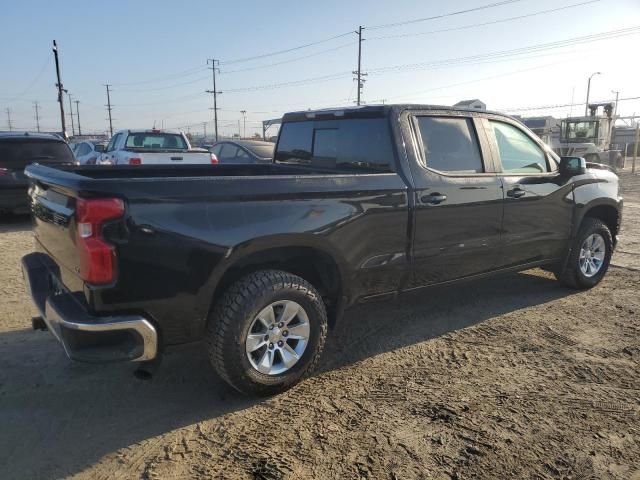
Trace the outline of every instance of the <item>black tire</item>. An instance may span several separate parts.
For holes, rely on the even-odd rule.
[[[574,240],[566,263],[563,270],[555,273],[556,278],[566,286],[577,289],[588,289],[593,287],[599,283],[607,272],[613,250],[613,242],[611,233],[607,225],[597,218],[588,217],[583,220],[578,234]],[[586,238],[595,233],[599,234],[604,239],[606,251],[602,266],[596,274],[590,277],[586,276],[579,267],[579,257],[581,248]]]
[[[215,306],[207,328],[206,341],[210,361],[220,377],[237,390],[245,394],[262,395],[272,395],[286,390],[311,373],[320,359],[327,333],[327,316],[324,303],[320,295],[312,285],[303,279],[288,272],[273,270],[262,270],[249,274],[236,282],[225,292]],[[269,375],[261,373],[252,366],[245,351],[245,341],[252,323],[262,309],[279,300],[287,300],[294,301],[304,308],[309,320],[310,329],[308,343],[298,362],[285,372],[277,375]]]

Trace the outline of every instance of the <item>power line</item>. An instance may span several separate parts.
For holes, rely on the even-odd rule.
[[[385,73],[392,70],[412,70],[440,66],[465,63],[478,60],[508,57],[534,52],[558,48],[597,41],[640,33],[640,26],[636,26],[629,28],[605,32],[562,40],[543,44],[539,44],[513,49],[493,52],[464,57],[459,57],[430,62],[425,62],[399,65],[375,68],[368,70],[373,74],[378,74]]]
[[[49,53],[45,62],[42,67],[34,78],[25,89],[19,94],[4,102],[6,103],[10,103],[26,95],[40,79],[44,73],[51,60],[51,53]]]
[[[176,72],[168,75],[146,80],[131,82],[127,82],[111,84],[119,87],[124,86],[137,85],[160,82],[182,77],[189,76],[202,72],[206,70],[206,68],[201,66],[196,67],[188,69],[180,72]]]
[[[571,107],[578,106],[582,106],[586,104],[586,102],[578,102],[580,103],[557,104],[553,105],[533,106],[524,107],[518,108],[502,108],[498,111],[506,111],[515,112],[537,110],[546,110],[551,109]],[[639,100],[640,96],[631,97],[619,98],[618,101],[622,101]],[[610,99],[599,103],[613,102],[616,99]]]
[[[369,30],[388,28],[411,24],[423,22],[462,14],[496,7],[519,2],[523,0],[505,0],[503,1],[484,5],[468,9],[461,10],[433,16],[410,20],[367,27]]]
[[[316,52],[315,53],[295,58],[274,63],[238,69],[235,70],[221,71],[221,75],[225,75],[242,72],[249,71],[277,66],[302,60],[310,58],[324,54],[330,52],[336,51],[353,45],[355,42],[350,42],[336,47]]]
[[[340,38],[347,36],[352,34],[352,32],[346,32],[318,41],[309,43],[286,49],[267,53],[254,56],[241,58],[232,60],[228,60],[220,63],[220,65],[229,65],[274,56],[306,48],[324,43]],[[521,1],[519,0],[511,0],[514,1]]]
[[[539,11],[528,14],[505,18],[487,22],[470,24],[461,26],[435,30],[419,32],[372,37],[368,38],[370,40],[375,40],[401,38],[433,34],[461,30],[507,22],[560,11],[585,5],[599,2],[602,0],[590,0],[583,2],[569,5],[557,8]]]

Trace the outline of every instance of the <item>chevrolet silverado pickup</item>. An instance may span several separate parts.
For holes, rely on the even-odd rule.
[[[36,251],[22,258],[27,287],[41,315],[33,319],[34,327],[49,328],[72,359],[91,361],[157,361],[166,347],[202,339],[215,371],[234,388],[250,394],[272,394],[286,389],[310,373],[319,360],[328,330],[338,323],[345,308],[359,302],[391,299],[410,291],[535,267],[547,268],[566,286],[587,290],[600,282],[607,270],[620,226],[622,205],[617,176],[606,168],[575,157],[558,157],[520,122],[503,114],[424,105],[385,105],[291,113],[284,115],[272,163],[251,165],[70,167],[58,168],[36,165],[27,167]]]
[[[151,130],[122,130],[114,134],[105,148],[98,158],[96,163],[104,165],[116,165],[179,164],[218,164],[217,158],[205,149],[193,148],[184,133],[164,131],[156,129]]]

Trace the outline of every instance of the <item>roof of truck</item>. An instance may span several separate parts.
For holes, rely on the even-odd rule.
[[[330,118],[343,117],[345,118],[380,117],[388,115],[390,111],[415,110],[442,110],[456,112],[468,112],[499,115],[512,118],[508,114],[486,110],[480,111],[476,109],[457,106],[441,105],[415,104],[380,104],[378,105],[350,106],[290,112],[284,114],[282,118],[282,122],[307,120],[315,118]]]
[[[65,140],[56,134],[35,132],[23,131],[0,131],[0,140],[22,141],[39,140],[43,140],[59,142],[65,142]]]

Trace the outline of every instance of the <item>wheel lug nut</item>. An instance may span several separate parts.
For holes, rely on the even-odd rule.
[[[273,343],[269,343],[269,349],[273,349],[274,348],[274,344]]]
[[[264,341],[269,340],[269,335],[264,335],[264,340],[266,340]]]
[[[272,323],[269,327],[270,330],[273,330],[274,329],[274,325]]]
[[[283,327],[283,323],[281,321],[278,325],[279,328],[282,328]]]
[[[283,330],[283,335],[284,337],[288,336],[288,332],[286,329],[284,332]]]
[[[278,346],[281,347],[283,346],[283,341],[278,341]]]

